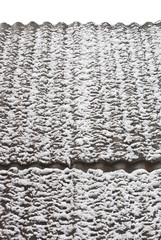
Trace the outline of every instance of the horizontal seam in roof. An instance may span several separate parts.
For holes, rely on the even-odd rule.
[[[161,162],[156,162],[152,163],[145,161],[130,162],[122,161],[118,161],[114,163],[100,162],[96,162],[90,163],[78,162],[74,163],[70,166],[66,164],[62,163],[49,163],[51,164],[35,163],[24,164],[16,163],[11,163],[6,165],[4,164],[0,164],[0,170],[8,170],[13,167],[15,167],[18,169],[22,170],[31,168],[35,167],[36,168],[43,169],[47,168],[54,169],[58,169],[63,170],[66,168],[73,169],[73,168],[81,170],[85,172],[86,172],[90,169],[99,169],[103,171],[104,172],[109,172],[119,170],[123,170],[127,172],[132,172],[138,169],[143,169],[149,172],[151,172],[158,169],[161,169]]]

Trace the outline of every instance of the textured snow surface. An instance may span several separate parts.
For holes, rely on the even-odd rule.
[[[92,240],[102,239],[115,240],[157,240],[161,239],[161,170],[156,170],[150,173],[143,170],[138,170],[128,175],[124,170],[108,173],[104,173],[100,170],[91,170],[86,173],[79,170],[73,169],[58,170],[31,168],[27,170],[19,170],[14,167],[7,171],[0,171],[0,239],[7,240],[42,240],[55,239]]]
[[[65,163],[69,165],[74,162],[90,162],[103,161],[114,162],[119,160],[132,161],[144,160],[152,162],[161,160],[161,23],[155,24],[150,23],[143,26],[132,24],[128,26],[119,23],[113,27],[106,23],[96,25],[92,23],[82,24],[76,22],[70,25],[66,25],[62,23],[55,25],[48,23],[39,26],[34,23],[25,26],[18,23],[12,26],[0,24],[0,100],[0,163],[5,164],[16,162],[23,164],[35,162],[47,163],[58,162]]]

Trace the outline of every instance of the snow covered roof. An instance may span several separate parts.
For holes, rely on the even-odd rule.
[[[129,174],[122,170],[109,173],[104,173],[100,170],[91,170],[86,173],[82,171],[74,169],[67,169],[63,170],[53,169],[41,169],[32,168],[25,170],[19,170],[14,167],[7,171],[6,170],[0,171],[0,187],[1,191],[0,200],[1,204],[0,213],[0,239],[21,240],[41,240],[57,239],[64,240],[94,240],[98,239],[121,240],[131,240],[129,239],[140,240],[144,239],[153,240],[159,240],[161,236],[161,170],[156,170],[150,173],[144,170],[138,170]]]
[[[70,25],[62,23],[55,25],[45,23],[41,25],[32,22],[26,26],[18,22],[12,26],[1,24],[0,29],[0,75],[1,93],[0,154],[0,164],[9,164],[15,162],[22,164],[37,162],[45,164],[60,163],[70,166],[77,162],[114,162],[122,160],[130,162],[139,161],[157,162],[161,160],[161,39],[161,22],[154,24],[150,23],[140,26],[134,23],[128,26],[121,24],[113,26],[106,23],[99,25],[93,23],[81,24],[77,22]]]
[[[55,25],[45,23],[41,25],[32,22],[27,25],[17,23],[11,26],[4,23],[0,25],[0,157],[0,239],[9,240],[25,239],[32,240],[57,240],[91,240],[102,239],[117,240],[144,239],[159,240],[161,236],[161,82],[161,22],[155,23],[147,23],[141,27],[136,23],[126,26],[120,23],[113,26],[106,23],[99,25],[92,23],[83,24],[76,22],[70,25],[59,23]]]

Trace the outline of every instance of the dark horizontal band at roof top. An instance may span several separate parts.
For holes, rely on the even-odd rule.
[[[70,27],[83,25],[86,26],[91,25],[95,27],[101,26],[104,27],[108,27],[109,29],[124,28],[131,28],[135,27],[140,28],[147,28],[154,25],[156,26],[160,26],[161,24],[161,20],[158,21],[154,23],[152,22],[147,22],[143,24],[139,24],[135,22],[133,22],[129,24],[125,24],[121,22],[119,22],[115,24],[111,24],[107,22],[102,22],[101,24],[97,24],[93,22],[82,23],[78,21],[74,21],[73,23],[69,24],[67,24],[63,22],[59,22],[55,24],[51,24],[53,23],[47,21],[41,24],[37,24],[36,22],[32,21],[27,24],[24,24],[20,22],[17,22],[11,25],[5,22],[0,23],[0,28],[3,29],[12,28],[13,30],[20,29],[26,27],[30,27],[30,26],[34,28],[38,28],[44,25],[48,25],[50,27],[57,27],[62,26],[65,28]]]

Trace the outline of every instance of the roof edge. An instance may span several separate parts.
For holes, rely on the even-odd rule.
[[[135,27],[140,28],[147,28],[151,26],[160,26],[161,24],[161,20],[155,22],[154,23],[149,21],[150,22],[146,22],[143,24],[139,24],[135,22],[133,22],[129,24],[125,24],[121,22],[119,22],[115,24],[111,24],[107,22],[102,22],[101,24],[97,24],[91,21],[91,22],[84,23],[84,24],[78,21],[75,21],[70,24],[66,24],[65,22],[59,22],[55,24],[53,24],[50,22],[46,21],[41,24],[37,24],[36,22],[32,21],[27,24],[24,24],[20,22],[16,22],[12,25],[9,24],[5,22],[0,23],[0,28],[2,29],[6,29],[11,28],[17,30],[15,29],[20,29],[24,27],[30,27],[37,28],[48,25],[48,26],[52,27],[56,27],[61,26],[64,28],[76,26],[91,26],[89,25],[96,27],[100,26],[104,27],[113,28],[111,29],[120,28],[131,28]]]

